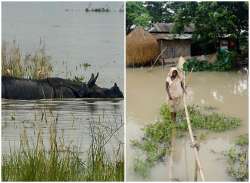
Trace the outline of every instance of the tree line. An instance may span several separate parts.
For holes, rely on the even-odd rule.
[[[127,2],[126,7],[126,32],[128,33],[132,30],[134,26],[142,26],[146,29],[150,27],[155,23],[159,22],[164,23],[174,23],[173,33],[182,33],[184,30],[184,26],[193,24],[195,28],[193,35],[193,40],[196,42],[216,45],[221,37],[228,35],[231,39],[235,40],[236,46],[236,51],[240,54],[242,48],[248,49],[248,1],[234,2],[174,2],[170,1],[166,2],[149,2]]]

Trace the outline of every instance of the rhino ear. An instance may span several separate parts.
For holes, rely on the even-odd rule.
[[[94,79],[94,74],[92,72],[91,77],[89,81]]]
[[[94,86],[97,79],[99,75],[99,71],[95,77],[94,76],[93,72],[91,76],[91,77],[87,84],[89,88],[90,87],[93,87]]]
[[[99,75],[99,71],[95,77],[95,83]]]

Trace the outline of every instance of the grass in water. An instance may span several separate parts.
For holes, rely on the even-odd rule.
[[[104,127],[101,127],[100,122],[90,121],[90,129],[91,143],[85,160],[81,157],[76,148],[72,146],[68,146],[64,144],[63,136],[59,138],[56,126],[58,117],[55,117],[52,122],[49,129],[49,147],[44,146],[43,132],[41,128],[35,131],[36,133],[35,137],[36,139],[33,144],[28,140],[28,136],[25,129],[21,135],[20,149],[16,151],[12,151],[8,154],[2,155],[2,181],[124,181],[124,164],[123,153],[120,146],[116,149],[112,159],[110,157],[106,150],[105,146],[116,132],[120,129],[121,125],[115,129],[103,131]],[[46,113],[42,115],[47,124],[48,122],[48,115]]]
[[[161,120],[147,126],[143,129],[144,135],[141,140],[131,140],[132,145],[142,151],[143,155],[135,158],[134,170],[139,174],[144,177],[148,176],[152,167],[158,162],[164,160],[164,157],[170,153],[171,147],[171,142],[172,134],[174,133],[178,136],[182,136],[188,129],[184,110],[177,114],[177,122],[175,123],[172,122],[170,113],[169,109],[167,105],[163,105],[160,110]],[[210,113],[201,112],[201,108],[198,106],[188,106],[191,124],[193,129],[204,129],[216,132],[221,132],[235,128],[240,125],[240,119],[231,117],[227,117],[222,114],[214,113],[216,112]]]
[[[32,54],[28,54],[24,55],[23,56],[20,48],[17,44],[15,40],[11,43],[7,42],[3,42],[2,51],[2,75],[5,75],[20,78],[41,79],[46,78],[50,76],[53,70],[50,61],[50,57],[46,54],[45,49],[45,44],[40,43],[40,44],[39,48]]]
[[[225,155],[227,159],[228,165],[228,171],[229,175],[233,177],[238,181],[248,181],[248,135],[246,134],[238,137],[235,143],[229,150],[225,152]]]
[[[2,70],[2,75],[15,77],[17,78],[40,79],[44,79],[52,76],[53,68],[51,62],[51,57],[47,55],[44,43],[40,42],[39,48],[31,54],[30,53],[26,54],[22,53],[21,49],[15,40],[13,42],[9,42],[3,41],[2,52],[2,64],[1,62]],[[78,84],[80,84],[85,81],[84,72],[90,67],[92,66],[88,63],[81,63],[77,66],[73,72],[67,70],[67,63],[63,61],[62,64],[66,66],[66,78]],[[78,71],[81,71],[81,76],[77,76],[74,74]],[[62,72],[58,74],[65,73]]]

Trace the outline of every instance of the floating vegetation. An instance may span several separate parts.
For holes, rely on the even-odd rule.
[[[177,123],[172,122],[170,113],[169,109],[167,105],[163,105],[160,110],[161,120],[147,126],[143,129],[144,135],[141,140],[131,140],[132,145],[140,150],[144,155],[139,157],[135,158],[135,163],[134,170],[139,174],[145,177],[149,174],[150,168],[154,166],[158,162],[164,160],[164,157],[170,153],[171,145],[171,139],[173,134],[177,135],[177,137],[181,137],[188,129],[186,121],[185,114],[184,110],[177,114]],[[222,114],[214,113],[216,112],[209,113],[201,112],[201,108],[198,106],[188,106],[188,109],[193,130],[194,129],[203,129],[212,131],[217,132],[221,132],[235,128],[240,125],[240,119],[232,117],[227,117]]]
[[[58,116],[53,117],[53,113],[50,117],[48,113],[43,111],[41,120],[50,125],[49,132],[49,141],[47,147],[45,144],[43,132],[43,128],[39,128],[33,131],[35,134],[34,141],[28,139],[27,131],[24,129],[20,139],[20,149],[18,150],[10,151],[10,154],[2,154],[2,181],[124,181],[124,165],[123,152],[120,144],[115,148],[112,157],[107,153],[106,148],[107,144],[113,136],[123,125],[122,123],[115,128],[110,128],[101,124],[101,121],[90,121],[89,126],[89,131],[91,139],[91,143],[87,152],[86,158],[83,158],[78,151],[78,147],[65,144],[63,134],[59,136],[57,129]]]
[[[3,42],[2,53],[2,75],[13,76],[13,77],[24,78],[37,79],[41,79],[46,78],[50,76],[53,70],[50,61],[50,56],[47,55],[45,51],[45,44],[40,43],[40,47],[32,54],[27,54],[24,56],[22,55],[21,50],[17,44],[16,41],[11,42],[13,43]]]
[[[88,68],[92,65],[88,63],[83,63],[82,66],[83,66],[85,71],[88,69],[86,68]]]
[[[238,181],[248,181],[248,135],[247,134],[239,136],[235,142],[234,146],[229,149],[229,150],[225,152],[225,155],[227,159],[228,165],[228,171],[229,175],[233,177]]]

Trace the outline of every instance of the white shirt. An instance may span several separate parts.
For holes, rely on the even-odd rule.
[[[170,79],[172,78],[168,76],[166,79],[166,82],[170,83],[169,84],[169,91],[172,98],[176,98],[184,96],[183,95],[183,90],[181,86],[181,81],[182,81],[177,75],[176,78],[174,80]]]

